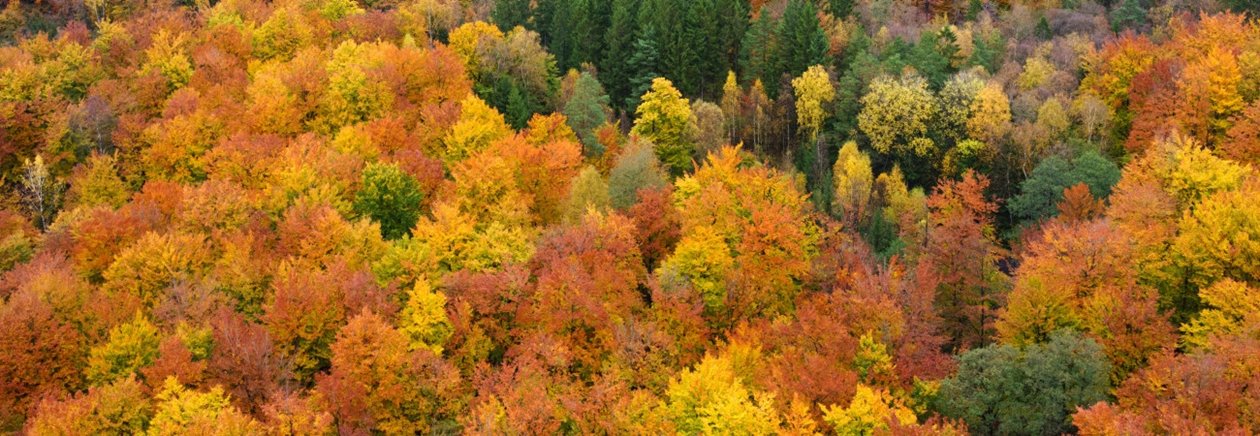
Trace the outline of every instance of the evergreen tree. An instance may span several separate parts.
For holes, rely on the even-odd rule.
[[[992,73],[997,71],[999,61],[1002,55],[1002,48],[1004,43],[1000,35],[996,34],[990,37],[978,35],[974,38],[973,47],[973,52],[969,62],[973,65],[984,67],[988,72]]]
[[[1138,0],[1125,0],[1120,6],[1111,12],[1110,19],[1113,30],[1118,32],[1129,29],[1135,30],[1145,24],[1147,14]]]
[[[979,18],[980,13],[984,11],[984,5],[982,0],[969,0],[965,16],[966,21],[975,21]]]
[[[928,82],[932,89],[939,90],[951,72],[949,61],[938,48],[941,44],[938,32],[925,31],[921,35],[919,41],[911,51],[909,59],[910,63]]]
[[[654,27],[648,25],[642,29],[641,35],[635,41],[632,54],[627,61],[627,69],[629,73],[629,94],[625,100],[625,110],[632,112],[636,110],[643,94],[649,90],[653,79],[661,76],[658,72],[660,55],[657,46]]]
[[[812,2],[804,0],[791,0],[786,7],[779,29],[779,57],[782,67],[781,71],[794,77],[799,75],[812,65],[828,65],[827,53],[829,49],[828,39],[819,22],[816,9]],[[773,81],[768,81],[765,83],[776,83],[778,78]]]
[[[741,45],[740,59],[741,67],[745,80],[750,83],[758,79],[763,83],[777,83],[781,72],[779,65],[776,61],[776,32],[777,24],[769,14],[763,12],[748,28],[743,37]],[[771,92],[777,91],[777,87],[771,87]]]
[[[1042,16],[1039,20],[1034,30],[1036,35],[1040,39],[1045,40],[1049,40],[1053,38],[1053,32],[1050,26],[1046,17]]]
[[[594,130],[607,121],[604,107],[609,103],[609,97],[596,79],[588,73],[581,73],[574,87],[573,95],[565,105],[563,111],[569,125],[578,136],[583,145],[586,156],[597,156],[603,153],[603,147],[595,137]]]
[[[492,18],[495,23],[501,29],[509,30],[517,26],[528,26],[530,15],[530,0],[496,0],[494,9],[492,13]]]
[[[840,19],[847,18],[852,12],[854,4],[854,0],[829,0],[829,11],[832,16]]]
[[[612,0],[610,21],[604,40],[606,50],[599,66],[600,75],[612,102],[618,108],[630,100],[632,86],[631,81],[635,72],[631,67],[629,60],[636,49],[637,12],[640,0]]]
[[[680,64],[670,68],[674,73],[679,83],[679,88],[684,94],[705,96],[714,91],[726,69],[723,64],[717,8],[715,0],[693,0],[687,3],[687,9],[682,21],[682,30],[678,57]]]
[[[740,62],[741,50],[740,43],[749,25],[748,9],[744,0],[717,0],[717,18],[716,23],[717,45],[723,55],[718,59],[719,79],[728,71],[734,70],[736,65]]]

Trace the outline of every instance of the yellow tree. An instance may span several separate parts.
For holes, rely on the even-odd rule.
[[[492,143],[511,134],[511,129],[506,122],[503,115],[475,95],[470,94],[461,103],[461,110],[459,119],[443,139],[444,150],[440,154],[448,166],[467,158],[486,148]]]
[[[1208,346],[1211,339],[1215,337],[1248,332],[1253,336],[1260,331],[1260,288],[1230,279],[1224,279],[1199,291],[1199,297],[1205,307],[1194,320],[1181,326],[1182,335],[1181,342],[1188,349],[1201,349]]]
[[[837,435],[862,435],[881,434],[888,431],[891,423],[902,427],[915,425],[917,421],[915,413],[903,405],[886,391],[858,383],[855,394],[847,409],[837,406],[823,407],[825,421],[833,426]]]
[[[670,169],[673,174],[678,175],[692,168],[692,156],[695,148],[694,139],[695,122],[688,99],[682,97],[680,93],[668,79],[657,78],[652,81],[651,88],[642,98],[636,112],[637,117],[631,132],[649,140],[654,144],[656,153],[663,163]]]
[[[938,109],[934,97],[928,87],[927,81],[915,73],[905,73],[898,79],[885,76],[875,79],[870,85],[870,90],[862,99],[862,109],[858,116],[858,126],[870,139],[873,147],[881,153],[926,156],[936,151],[935,144],[928,134],[928,128]]]
[[[824,107],[834,99],[835,93],[828,74],[822,66],[816,65],[810,67],[799,77],[792,80],[792,85],[795,92],[796,100],[797,118],[799,125],[807,131],[811,140],[816,142],[818,134],[827,115]]]
[[[833,169],[834,194],[833,203],[833,211],[841,216],[846,224],[854,228],[864,220],[868,212],[873,184],[873,177],[870,159],[866,154],[857,149],[857,144],[853,141],[848,141],[840,150]]]
[[[737,375],[730,357],[716,357],[708,356],[693,368],[685,371],[669,384],[664,405],[668,417],[680,434],[731,434],[766,435],[779,433],[779,418],[775,408],[773,394],[754,391]]]
[[[454,330],[445,310],[447,299],[442,292],[434,290],[427,279],[419,278],[408,294],[408,299],[399,316],[398,322],[399,330],[409,338],[410,350],[428,349],[439,355],[443,352],[443,346]]]
[[[740,121],[743,92],[737,81],[737,77],[733,71],[729,71],[723,87],[723,92],[720,105],[726,121],[727,138],[727,142],[734,142],[737,133],[741,127]]]

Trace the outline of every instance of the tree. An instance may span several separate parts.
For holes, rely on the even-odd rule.
[[[878,431],[888,431],[890,422],[900,426],[910,426],[917,423],[917,418],[913,411],[903,406],[886,391],[859,384],[853,399],[847,408],[835,407],[824,407],[824,420],[834,426],[836,434],[845,435],[863,435],[874,434]]]
[[[997,144],[1010,130],[1011,115],[1008,98],[999,84],[989,83],[978,91],[970,107],[970,116],[966,122],[966,128],[969,135],[973,138],[989,144]]]
[[[858,117],[859,128],[870,140],[873,147],[881,153],[902,156],[912,155],[923,157],[936,153],[935,144],[928,134],[928,128],[937,112],[935,97],[930,92],[924,79],[914,74],[903,74],[899,80],[882,75],[870,84],[870,90],[862,99],[863,108]]]
[[[694,136],[695,123],[689,101],[681,96],[668,79],[658,78],[652,81],[651,90],[643,94],[642,102],[636,110],[637,117],[631,132],[652,142],[661,161],[674,175],[679,175],[692,168],[692,155],[694,151]]]
[[[828,64],[827,54],[829,47],[828,39],[819,22],[816,8],[813,2],[802,0],[790,0],[784,10],[782,19],[777,32],[777,57],[782,64],[780,71],[795,77],[805,72],[810,66]],[[771,81],[777,81],[778,77],[762,77]]]
[[[1178,105],[1177,116],[1185,133],[1195,136],[1202,141],[1214,143],[1226,133],[1231,125],[1233,117],[1245,108],[1243,96],[1238,92],[1242,76],[1237,60],[1237,56],[1227,49],[1215,46],[1194,61],[1188,64],[1181,74],[1179,85],[1183,104]]]
[[[982,109],[976,100],[986,85],[982,75],[974,69],[958,73],[945,82],[938,95],[939,112],[934,129],[939,131],[939,137],[946,138],[952,143],[956,143],[973,136],[969,136],[968,123],[976,109]]]
[[[35,434],[142,434],[153,414],[152,406],[140,383],[133,378],[125,378],[109,385],[90,388],[86,393],[60,401],[49,399],[41,402],[30,422],[30,431]]]
[[[1109,17],[1113,31],[1120,32],[1126,30],[1139,30],[1146,22],[1147,11],[1144,10],[1140,2],[1136,0],[1124,0],[1120,5],[1111,12]]]
[[[998,207],[985,197],[984,191],[988,186],[988,179],[968,171],[960,180],[941,183],[927,200],[931,213],[927,223],[928,230],[919,263],[936,277],[935,306],[942,319],[942,331],[949,339],[948,346],[954,349],[978,346],[988,343],[1006,287],[1006,277],[998,271],[996,263],[1003,253],[995,240],[992,215]]]
[[[864,153],[858,150],[855,142],[849,140],[840,150],[833,171],[835,196],[833,203],[833,212],[842,217],[847,225],[856,228],[865,221],[869,211],[873,186],[873,181],[870,158]]]
[[[158,357],[159,338],[157,328],[137,312],[135,319],[128,323],[117,326],[110,330],[108,343],[92,348],[85,373],[89,382],[95,386],[107,385],[119,379],[137,374],[139,370],[153,363]]]
[[[454,405],[448,395],[452,386],[458,382],[457,372],[428,348],[409,352],[409,341],[406,335],[392,327],[378,315],[368,310],[350,319],[331,346],[332,355],[330,372],[319,376],[317,389],[329,401],[330,409],[341,431],[369,432],[374,431],[391,434],[428,432],[436,422],[452,417],[446,408]]]
[[[980,434],[1059,434],[1073,431],[1070,415],[1078,406],[1091,405],[1107,398],[1108,382],[1108,365],[1099,346],[1092,340],[1065,332],[1055,332],[1046,344],[1031,345],[1023,349],[1007,345],[995,345],[966,352],[961,356],[958,374],[941,382],[938,400],[942,414],[964,420],[969,431]]]
[[[740,67],[747,79],[764,83],[777,83],[784,68],[779,61],[779,35],[776,31],[776,23],[769,13],[759,13],[756,18],[748,27],[744,34],[740,48]],[[819,64],[815,62],[802,67],[802,71],[810,65]]]
[[[1120,180],[1120,170],[1114,163],[1093,151],[1086,151],[1070,161],[1057,156],[1052,156],[1042,161],[1021,185],[1021,193],[1010,200],[1009,208],[1013,214],[1027,220],[1040,220],[1054,216],[1057,212],[1057,205],[1063,201],[1064,190],[1080,183],[1084,183],[1095,198],[1104,199],[1111,193],[1111,187]]]
[[[819,252],[816,246],[820,231],[809,217],[807,200],[790,177],[761,165],[743,167],[739,147],[727,147],[709,156],[705,165],[692,174],[675,182],[674,201],[681,215],[683,239],[678,250],[656,272],[663,277],[681,277],[683,284],[694,285],[708,281],[714,285],[704,290],[706,314],[711,315],[710,321],[724,325],[740,319],[757,318],[791,313],[809,267],[809,260]],[[711,265],[706,259],[731,259],[731,268],[723,273]],[[670,268],[671,264],[687,264],[694,269]],[[734,313],[733,319],[723,314]],[[689,256],[702,261],[687,260]],[[703,281],[688,279],[704,277]],[[683,249],[694,245],[696,249]]]
[[[83,356],[86,352],[83,337],[73,326],[58,318],[49,303],[42,300],[38,293],[27,291],[14,295],[0,307],[0,349],[5,350],[0,356],[0,426],[6,429],[17,429],[31,406],[41,397],[76,388],[82,383]]]
[[[1240,189],[1217,192],[1207,197],[1192,210],[1185,213],[1179,223],[1180,233],[1175,240],[1172,248],[1173,262],[1191,287],[1187,292],[1210,287],[1222,279],[1231,279],[1248,283],[1260,283],[1260,268],[1256,262],[1260,257],[1260,245],[1255,242],[1260,236],[1260,205],[1253,199],[1260,194],[1260,184],[1251,176]],[[1192,295],[1181,305],[1176,306],[1179,312],[1192,313],[1198,309],[1197,299]]]
[[[795,91],[797,119],[799,125],[807,131],[811,140],[816,142],[817,138],[827,114],[824,108],[835,98],[835,92],[827,72],[819,64],[810,67],[799,77],[792,80],[792,85]]]
[[[573,95],[564,105],[563,112],[567,119],[569,125],[581,140],[584,147],[584,155],[591,156],[599,156],[605,151],[595,136],[595,129],[607,122],[606,107],[609,102],[609,96],[605,94],[602,86],[590,73],[582,72],[579,76],[574,88]]]
[[[116,160],[113,155],[106,155],[94,154],[72,177],[71,186],[67,194],[68,200],[73,204],[79,206],[94,206],[100,204],[108,205],[115,208],[122,206],[130,196],[130,192],[117,172]]]
[[[656,40],[655,28],[649,24],[639,29],[638,36],[634,41],[630,57],[626,60],[629,76],[629,92],[624,101],[625,110],[637,113],[643,97],[655,87],[656,80],[660,78],[660,54]]]
[[[1139,284],[1137,271],[1133,268],[1134,252],[1129,245],[1115,243],[1126,238],[1122,232],[1104,221],[1061,222],[1052,221],[1044,226],[1042,236],[1029,244],[1016,275],[1014,288],[996,328],[1003,341],[1019,346],[1047,341],[1052,333],[1061,329],[1072,329],[1092,338],[1102,346],[1111,363],[1113,381],[1119,382],[1135,370],[1145,366],[1150,357],[1168,348],[1175,341],[1172,326],[1158,308],[1158,294],[1154,289]]]
[[[1223,157],[1242,163],[1260,164],[1260,103],[1252,102],[1234,121],[1233,125],[1228,132],[1225,140],[1217,147]]]
[[[422,192],[417,181],[395,164],[387,163],[374,163],[368,165],[362,172],[360,190],[356,193],[353,208],[360,215],[369,217],[380,224],[382,237],[391,240],[409,234],[419,215],[422,198]]]
[[[444,344],[451,336],[453,328],[450,320],[446,312],[446,296],[440,291],[434,290],[426,279],[417,279],[415,284],[408,293],[406,302],[401,310],[398,322],[398,328],[409,339],[409,351],[427,349],[438,355],[442,354]]]
[[[1200,290],[1199,297],[1205,307],[1192,322],[1182,325],[1181,329],[1184,334],[1181,338],[1181,342],[1185,348],[1192,350],[1207,348],[1212,340],[1233,334],[1243,334],[1260,332],[1260,290],[1241,282],[1226,278]]]
[[[565,221],[571,223],[579,222],[589,211],[606,212],[610,207],[609,184],[596,168],[587,165],[571,183],[571,188],[565,206]]]
[[[156,403],[152,420],[150,421],[147,434],[153,435],[172,434],[199,434],[240,435],[253,434],[261,431],[260,424],[231,406],[228,398],[223,392],[221,388],[215,387],[206,392],[200,392],[186,388],[173,378],[167,378],[162,389],[154,398]]]
[[[632,63],[630,61],[635,53],[640,53],[636,49],[638,43],[636,27],[637,10],[640,0],[612,0],[610,6],[611,10],[609,25],[603,37],[606,49],[602,59],[597,60],[600,74],[604,79],[611,102],[614,107],[632,110],[636,107],[638,98],[647,87],[638,90],[630,80],[637,77],[643,67],[654,67],[654,55],[644,52],[642,56]],[[636,104],[632,105],[628,104],[633,100]]]
[[[1252,393],[1260,370],[1256,362],[1260,361],[1260,348],[1254,339],[1235,336],[1213,342],[1214,349],[1184,354],[1165,353],[1116,389],[1114,403],[1099,403],[1077,413],[1072,419],[1084,434],[1129,433],[1246,433],[1260,427],[1260,420],[1246,412],[1260,406]]]
[[[107,292],[135,296],[148,307],[156,306],[168,297],[168,289],[175,283],[193,283],[202,278],[209,268],[210,254],[203,236],[198,236],[188,233],[161,233],[149,232],[119,252],[114,260],[103,273],[105,282],[102,286]]]
[[[689,434],[738,433],[755,435],[776,433],[779,428],[779,418],[773,406],[773,395],[749,389],[746,384],[735,372],[730,358],[706,356],[704,360],[671,381],[666,393],[665,407],[667,415],[679,432]]]
[[[461,107],[459,119],[442,140],[444,148],[440,155],[448,166],[467,158],[486,148],[493,142],[509,135],[512,131],[501,114],[475,95],[470,95],[460,102]]]
[[[49,171],[41,155],[36,155],[34,160],[28,159],[24,161],[19,190],[23,204],[40,229],[45,229],[52,224],[53,220],[61,206],[61,196],[64,189],[64,183],[56,179]]]
[[[312,121],[315,130],[326,133],[335,132],[345,126],[377,118],[387,113],[394,105],[395,94],[388,88],[386,83],[370,79],[368,74],[374,52],[378,51],[380,46],[373,44],[360,44],[347,40],[336,47],[326,65],[329,82],[325,91],[321,96],[317,110],[318,118]]]
[[[741,101],[744,93],[736,78],[734,71],[729,71],[722,89],[722,96],[720,102],[720,106],[726,122],[725,129],[725,138],[728,143],[735,143],[738,134],[743,129],[741,117],[743,113]]]
[[[530,16],[530,2],[527,0],[495,0],[492,15],[493,19],[498,28],[510,29],[528,24]]]
[[[635,314],[642,309],[643,301],[637,287],[646,281],[647,272],[638,251],[633,222],[619,215],[588,214],[576,225],[555,230],[542,237],[529,267],[537,281],[532,291],[523,301],[517,319],[523,330],[541,333],[557,340],[568,350],[569,359],[566,365],[575,377],[585,380],[593,379],[600,370],[613,364],[620,343],[617,331],[635,323]]]

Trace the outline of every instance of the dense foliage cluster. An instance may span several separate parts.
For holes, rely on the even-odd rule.
[[[1260,34],[1255,1],[1037,0],[209,0],[10,0],[0,15],[0,432],[40,434],[1062,434],[1247,434],[1260,432],[1260,105]]]

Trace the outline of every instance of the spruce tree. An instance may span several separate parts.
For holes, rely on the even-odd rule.
[[[627,68],[629,75],[629,94],[625,100],[625,109],[629,112],[633,112],[637,109],[642,95],[650,89],[652,80],[660,76],[658,67],[660,60],[660,55],[657,47],[655,29],[649,25],[641,29],[640,34],[634,43],[633,51],[627,62]]]
[[[781,71],[794,77],[800,75],[810,66],[814,65],[827,64],[827,53],[829,49],[828,38],[819,23],[816,10],[812,2],[804,0],[791,0],[788,4],[783,16],[783,20],[779,29],[780,48],[779,57],[782,67]]]
[[[640,0],[613,0],[611,4],[611,11],[610,22],[604,39],[606,50],[599,66],[600,76],[615,107],[621,108],[627,101],[631,93],[631,79],[634,72],[629,65],[629,59],[635,51],[638,6]]]

